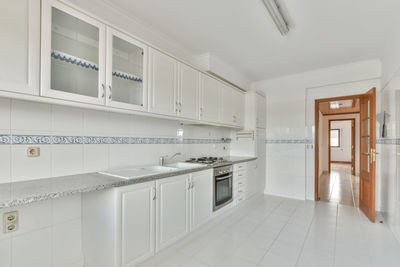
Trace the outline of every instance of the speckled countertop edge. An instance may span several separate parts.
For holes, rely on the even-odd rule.
[[[0,184],[0,209],[15,207],[41,201],[69,196],[81,193],[86,193],[135,184],[148,182],[160,179],[197,172],[214,168],[211,165],[206,165],[198,168],[185,169],[163,173],[154,174],[137,178],[127,179],[129,180],[97,173],[89,173],[58,177],[11,183],[4,184]],[[231,161],[235,164],[256,160],[256,157],[228,157],[227,159]]]

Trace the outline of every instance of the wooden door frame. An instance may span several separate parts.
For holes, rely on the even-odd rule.
[[[331,141],[330,143],[331,123],[333,121],[351,121],[352,125],[351,132],[351,143],[352,149],[351,147],[352,159],[351,163],[352,169],[352,174],[355,175],[355,127],[355,123],[356,119],[354,118],[344,118],[342,119],[328,119],[328,150],[329,156],[328,154],[329,164],[328,168],[329,174],[331,171],[331,163],[335,163],[331,160]],[[342,162],[340,163],[344,163],[348,164],[350,162]],[[358,113],[353,113],[356,114],[360,114]],[[343,114],[339,114],[337,115],[341,115]]]
[[[342,96],[329,98],[319,99],[315,99],[315,147],[315,158],[314,162],[315,176],[314,195],[314,198],[317,202],[319,199],[319,194],[318,190],[319,184],[319,104],[323,102],[327,102],[343,100],[348,100],[352,99],[359,98],[365,95],[366,94],[355,94],[357,95]],[[337,114],[340,115],[345,115],[343,114]]]

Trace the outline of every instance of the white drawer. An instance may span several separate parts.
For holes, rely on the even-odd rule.
[[[234,171],[233,174],[233,178],[235,179],[239,179],[237,180],[241,179],[246,178],[247,174],[246,170],[240,170],[238,171]]]
[[[244,195],[245,197],[247,193],[246,190],[246,186],[242,186],[244,187],[237,188],[235,191],[235,196],[239,196]]]
[[[243,163],[234,164],[233,168],[234,172],[237,171],[241,170],[245,170],[247,167],[247,163],[245,162]]]
[[[240,194],[242,195],[238,195],[235,200],[235,203],[236,205],[240,203],[246,199],[246,198],[245,194]]]
[[[233,184],[234,185],[234,189],[235,189],[246,186],[247,182],[246,179],[241,179],[239,180],[235,180]]]

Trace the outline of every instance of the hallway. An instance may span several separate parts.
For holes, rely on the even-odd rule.
[[[319,192],[320,200],[326,202],[331,202],[338,203],[344,205],[353,206],[358,207],[359,201],[359,177],[351,174],[351,164],[335,163],[331,163],[331,173],[323,173],[319,180]]]
[[[141,265],[141,267],[282,267],[354,267],[358,266],[367,267],[398,267],[400,260],[400,248],[399,244],[386,224],[372,223],[355,207],[335,203],[304,201],[265,195],[255,197],[217,218],[198,230],[194,231],[182,240]]]

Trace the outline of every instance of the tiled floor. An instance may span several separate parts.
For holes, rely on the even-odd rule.
[[[393,267],[400,266],[400,246],[394,236],[386,225],[378,223],[372,224],[355,207],[331,203],[294,200],[270,196],[256,196],[234,209],[222,215],[200,229],[195,231],[172,247],[162,252],[155,257],[144,263],[140,267],[216,267],[294,266],[303,267],[322,267],[326,266],[351,267],[360,266],[364,267],[375,266]]]
[[[344,205],[348,205],[358,207],[359,199],[359,177],[351,175],[351,164],[345,164],[331,163],[331,173],[323,173],[319,180],[319,195],[321,201],[339,203]]]

